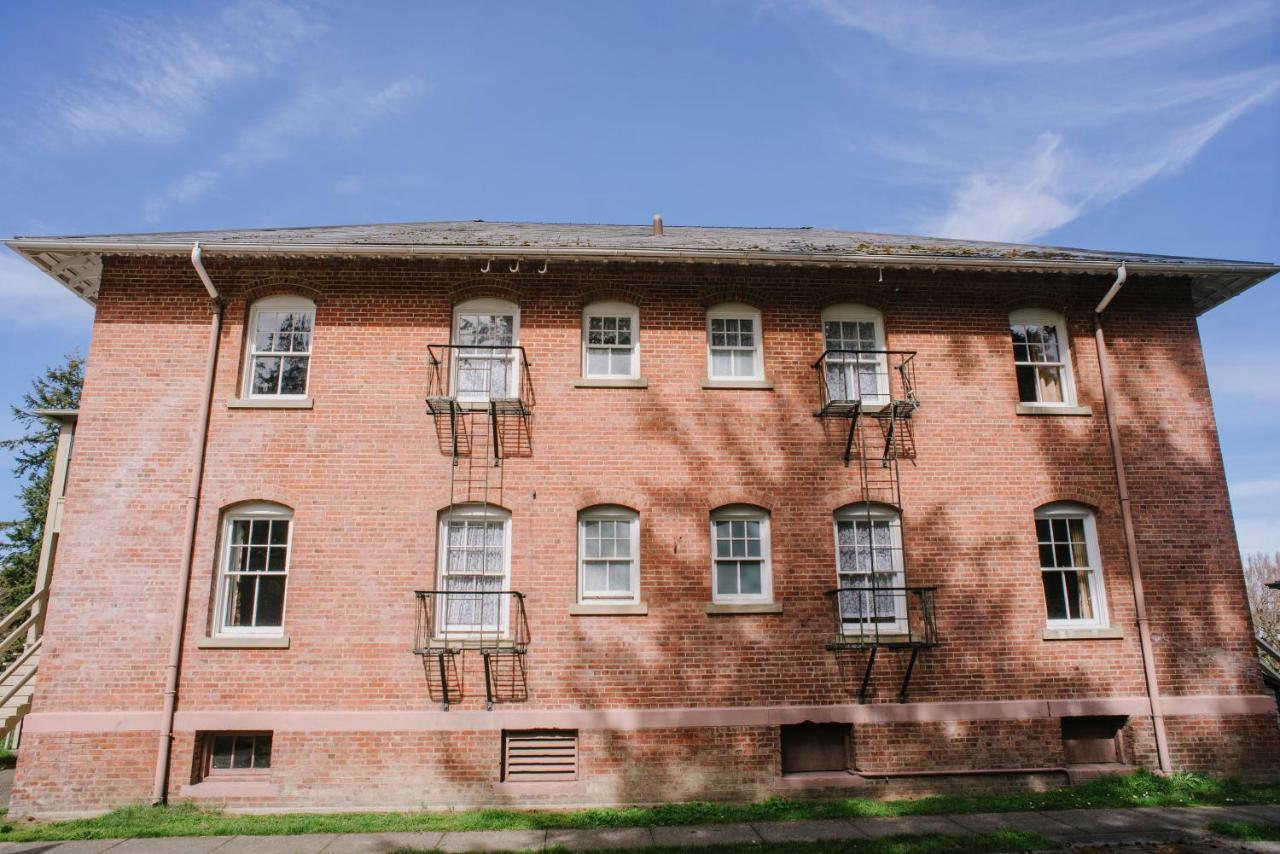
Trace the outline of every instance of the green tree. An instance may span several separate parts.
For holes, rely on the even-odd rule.
[[[0,441],[0,447],[14,454],[13,472],[20,484],[21,518],[8,522],[0,522],[0,614],[7,613],[33,592],[49,497],[58,427],[33,412],[40,409],[72,409],[78,406],[83,380],[84,358],[72,351],[61,365],[50,367],[32,382],[32,389],[24,395],[20,405],[11,406],[14,419],[24,427],[24,435]]]

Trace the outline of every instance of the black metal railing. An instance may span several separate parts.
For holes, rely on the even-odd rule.
[[[492,403],[508,404],[517,403],[523,408],[531,407],[535,401],[529,363],[523,346],[429,344],[428,349],[428,400],[451,400],[462,404],[473,403],[485,404]]]
[[[872,412],[895,408],[915,409],[919,404],[916,392],[914,351],[827,349],[812,366],[817,370],[821,391],[822,414],[843,414],[857,408],[864,412]]]
[[[414,653],[423,655],[451,653],[469,649],[485,652],[526,652],[530,639],[523,593],[506,590],[419,590],[415,592],[417,603]]]
[[[827,592],[834,620],[834,640],[827,645],[829,649],[862,649],[874,647],[931,647],[937,645],[937,633],[933,601],[934,587],[885,587],[866,585],[843,587]]]

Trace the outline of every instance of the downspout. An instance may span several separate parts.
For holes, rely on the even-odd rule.
[[[1131,504],[1128,488],[1117,418],[1112,402],[1109,359],[1102,322],[1103,314],[1127,280],[1127,270],[1123,263],[1117,268],[1115,281],[1095,310],[1094,329],[1106,417],[1128,554],[1142,659],[1159,766],[1161,773],[1170,773],[1171,766],[1146,605]]]
[[[196,241],[191,252],[191,262],[211,301],[210,333],[204,382],[197,422],[195,456],[187,502],[187,512],[183,537],[182,563],[176,591],[170,649],[167,667],[163,717],[152,797],[153,806],[166,803],[170,760],[182,648],[188,603],[189,585],[192,569],[200,490],[202,481],[209,420],[222,322],[223,304],[203,265],[200,244]]]

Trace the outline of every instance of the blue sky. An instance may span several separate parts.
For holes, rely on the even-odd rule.
[[[1022,241],[1255,260],[1280,260],[1280,5],[1272,0],[1176,0],[1154,3],[862,3],[855,0],[477,3],[272,0],[160,3],[64,1],[5,5],[0,40],[0,236],[446,219],[643,222],[658,211],[672,224],[816,226]],[[1280,283],[1271,282],[1211,312],[1200,321],[1242,549],[1280,550],[1280,340]],[[89,340],[91,311],[6,250],[0,250],[0,400],[15,401],[35,373]],[[16,512],[15,488],[0,475],[0,519]],[[0,416],[0,436],[18,429]]]

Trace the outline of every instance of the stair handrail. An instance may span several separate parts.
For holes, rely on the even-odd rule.
[[[0,632],[7,630],[12,623],[25,611],[37,603],[37,601],[46,595],[48,591],[47,584],[45,587],[32,593],[29,597],[16,607],[6,616],[0,620]]]
[[[18,656],[0,675],[0,685],[7,683],[17,670],[23,666],[41,647],[43,638],[33,643]]]
[[[20,690],[33,678],[37,671],[37,668],[33,667],[24,674],[0,699],[0,708],[5,707]],[[41,638],[34,642],[22,655],[19,660],[25,660],[42,646],[43,639]],[[11,666],[10,670],[6,670],[5,677],[15,668]]]

